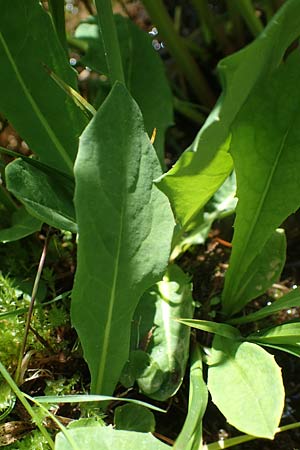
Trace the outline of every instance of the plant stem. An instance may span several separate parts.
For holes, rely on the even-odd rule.
[[[45,438],[49,445],[52,450],[54,450],[54,443],[51,437],[42,423],[42,420],[38,414],[36,414],[34,410],[24,396],[23,392],[20,390],[5,368],[0,361],[0,372],[2,376],[16,396],[22,404],[34,422],[35,422],[41,433]]]
[[[28,335],[34,306],[39,284],[40,279],[44,265],[48,247],[49,241],[49,236],[50,228],[49,228],[45,239],[43,248],[38,268],[36,275],[32,292],[31,299],[28,312],[22,344],[19,355],[18,363],[15,376],[15,382],[19,385],[21,381],[22,365],[23,357],[25,353]]]
[[[260,20],[257,16],[255,12],[255,9],[252,4],[251,0],[239,0],[234,2],[236,8],[239,12],[242,17],[245,21],[249,29],[253,35],[255,37],[256,37],[262,32],[264,28]]]
[[[57,35],[60,41],[62,46],[64,49],[67,56],[68,58],[68,49],[66,37],[65,22],[65,18],[64,1],[60,0],[48,0],[49,9],[53,20]]]
[[[198,99],[201,103],[210,108],[215,104],[216,98],[204,75],[189,52],[183,40],[176,32],[172,21],[162,0],[142,0],[146,8],[154,23],[157,27],[160,35],[165,43],[170,53],[174,58],[188,81]]]
[[[107,65],[108,67],[109,75],[111,86],[117,81],[122,82],[120,83],[125,84],[124,72],[123,69],[120,49],[112,8],[111,0],[95,0],[98,16],[98,21],[100,33],[102,37],[103,41]]]

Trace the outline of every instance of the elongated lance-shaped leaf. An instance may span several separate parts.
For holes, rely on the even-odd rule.
[[[206,409],[208,398],[208,392],[207,387],[203,379],[202,360],[198,346],[195,345],[192,352],[191,359],[190,380],[188,413],[183,427],[174,445],[174,450],[200,450],[203,448],[202,443],[202,419]]]
[[[233,241],[233,248],[228,271],[226,275],[225,284],[222,300],[224,312],[229,315],[243,308],[243,300],[239,293],[243,288],[245,274],[276,228],[292,213],[300,206],[300,154],[298,150],[300,137],[299,127],[300,123],[300,113],[299,109],[300,91],[294,88],[298,85],[300,74],[300,59],[298,52],[294,52],[274,73],[259,84],[241,111],[234,125],[231,146],[237,177],[237,195],[239,200],[236,211],[235,229]]]
[[[59,41],[49,14],[45,12],[39,1],[33,0],[16,0],[10,1],[0,0],[1,13],[0,18],[0,59],[2,68],[0,74],[0,110],[3,114],[13,125],[32,150],[40,156],[41,160],[50,165],[66,172],[71,172],[77,151],[79,135],[82,131],[87,121],[83,113],[67,95],[49,76],[44,67],[44,63],[71,87],[76,88],[76,74],[68,63],[65,53]]]
[[[75,167],[76,188],[75,193],[75,206],[79,231],[78,264],[73,295],[72,312],[72,320],[78,332],[91,373],[93,393],[110,394],[113,390],[128,356],[132,315],[142,293],[159,279],[166,268],[174,225],[174,219],[167,199],[153,184],[152,180],[161,170],[154,150],[144,129],[141,113],[137,105],[123,85],[117,83],[82,135]]]
[[[300,307],[300,289],[298,288],[293,290],[279,299],[272,302],[272,304],[266,306],[255,312],[245,316],[234,318],[228,321],[228,323],[233,324],[239,324],[248,323],[260,320],[271,315],[286,309],[297,307]]]
[[[284,388],[280,369],[273,357],[258,345],[247,342],[242,343],[216,335],[213,342],[212,352],[208,362],[208,388],[212,396],[212,400],[224,415],[229,423],[241,431],[254,436],[272,439],[276,433],[284,406]]]
[[[197,136],[191,147],[182,155],[174,166],[160,181],[158,185],[168,196],[176,216],[180,223],[185,223],[195,216],[201,207],[202,199],[199,193],[212,196],[217,188],[211,178],[211,185],[207,185],[208,180],[203,178],[202,173],[204,162],[208,168],[216,158],[216,154],[229,136],[231,125],[258,80],[269,74],[280,62],[286,49],[300,34],[300,2],[296,0],[288,0],[273,18],[260,36],[250,45],[238,52],[222,60],[217,67],[223,87],[223,92],[215,107]],[[227,175],[224,169],[224,181]]]

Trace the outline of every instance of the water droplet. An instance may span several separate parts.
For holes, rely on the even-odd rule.
[[[69,62],[71,66],[75,66],[77,62],[78,61],[74,58],[70,58],[69,61]]]

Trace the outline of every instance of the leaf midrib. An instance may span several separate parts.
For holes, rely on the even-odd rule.
[[[110,295],[109,302],[109,307],[107,315],[106,325],[105,326],[103,344],[102,341],[100,347],[102,348],[101,357],[99,361],[98,369],[96,375],[96,379],[95,392],[100,393],[102,392],[103,382],[106,364],[110,339],[112,323],[113,313],[115,305],[116,299],[116,289],[119,271],[120,259],[122,242],[123,226],[124,217],[125,209],[125,204],[123,199],[120,217],[120,222],[118,240],[113,279]]]
[[[238,257],[235,261],[234,267],[241,267],[241,261],[245,260],[244,256],[247,251],[248,246],[250,241],[252,237],[253,232],[258,222],[264,204],[269,193],[271,183],[273,179],[274,174],[278,166],[278,163],[280,159],[289,133],[291,129],[291,125],[290,124],[282,139],[280,148],[278,152],[266,183],[263,193],[261,197],[253,219],[251,222],[251,226],[244,242],[243,247],[238,253]],[[230,282],[230,283],[226,290],[226,294],[224,297],[228,297],[227,292],[231,293],[231,298],[235,300],[230,307],[232,307],[238,303],[240,298],[238,292],[236,295],[237,288],[241,287],[240,286],[240,280],[238,284],[237,282],[236,288],[231,288],[232,280],[232,276]],[[255,257],[248,261],[246,268],[243,271],[242,275],[238,275],[241,281],[242,277],[246,272],[248,268],[253,261]]]

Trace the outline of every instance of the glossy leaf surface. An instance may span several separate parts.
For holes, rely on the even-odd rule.
[[[110,427],[91,427],[89,431],[86,427],[69,429],[68,433],[77,445],[79,449],[97,450],[101,448],[101,450],[127,450],[131,449],[146,450],[166,450],[171,448],[157,439],[151,433],[142,433],[130,431],[115,430]],[[55,446],[55,450],[73,450],[71,445],[62,433],[58,433],[56,437]]]
[[[287,47],[299,36],[300,26],[298,19],[300,12],[300,5],[298,0],[288,0],[269,23],[261,35],[252,43],[240,51],[222,60],[217,67],[223,87],[223,93],[189,150],[182,154],[175,166],[160,180],[159,187],[168,195],[176,216],[181,223],[185,223],[197,214],[202,203],[201,193],[203,188],[203,179],[202,175],[203,167],[208,167],[216,157],[217,153],[221,157],[220,149],[230,134],[230,127],[239,111],[247,99],[258,80],[263,78],[272,72],[278,65],[282,58]],[[216,185],[214,189],[210,188],[210,197],[216,191]],[[226,177],[224,169],[224,181]]]
[[[54,167],[70,173],[75,159],[78,145],[78,137],[87,122],[82,112],[66,94],[63,90],[59,88],[49,76],[43,65],[48,66],[68,84],[76,88],[76,74],[70,66],[53,26],[50,16],[46,13],[40,3],[34,0],[17,0],[9,2],[1,0],[0,4],[2,12],[0,18],[0,57],[2,68],[0,75],[0,110],[11,123],[33,151],[46,163]]]
[[[245,281],[244,277],[274,231],[286,218],[300,206],[300,154],[298,150],[300,135],[299,129],[300,119],[299,105],[300,97],[300,91],[294,89],[300,77],[300,57],[297,52],[293,52],[285,62],[270,77],[263,80],[252,93],[247,102],[242,109],[234,125],[231,146],[231,150],[234,160],[237,179],[237,195],[239,200],[236,210],[236,217],[234,229],[233,247],[228,271],[226,277],[222,300],[224,312],[229,315],[241,309],[243,304],[240,292]],[[278,253],[274,258],[278,260]]]
[[[123,64],[126,86],[138,104],[143,114],[145,126],[150,138],[155,127],[157,130],[154,146],[157,150],[160,160],[163,161],[164,143],[164,134],[166,130],[173,122],[173,113],[172,96],[170,88],[167,81],[164,68],[159,56],[155,51],[152,45],[151,38],[148,34],[140,29],[130,20],[120,16],[116,15],[115,19],[119,40]],[[80,24],[76,31],[75,36],[88,43],[88,49],[82,60],[83,63],[97,72],[107,74],[107,68],[102,40],[99,34],[97,21],[93,18],[89,18],[86,22]],[[104,98],[106,94],[106,89],[102,89],[98,96]]]
[[[216,336],[213,342],[213,347],[209,362],[208,375],[208,388],[212,396],[213,401],[231,425],[244,432],[251,435],[272,439],[279,424],[284,404],[284,389],[280,369],[271,355],[255,344],[247,342],[240,343],[223,337]]]
[[[126,89],[120,84],[116,84],[108,97],[96,114],[81,137],[78,157],[75,166],[75,177],[76,181],[75,204],[79,232],[78,255],[78,263],[73,294],[72,311],[72,320],[78,332],[91,373],[93,393],[110,394],[118,381],[122,368],[128,357],[130,337],[130,327],[133,314],[142,293],[160,278],[167,264],[174,224],[172,213],[167,199],[153,184],[152,180],[161,170],[156,154],[145,132],[140,110]],[[114,122],[114,131],[110,130]]]
[[[27,163],[26,160],[18,159],[8,165],[5,170],[6,175],[7,189],[11,192],[23,203],[30,214],[40,220],[54,227],[70,231],[76,233],[77,229],[75,218],[75,213],[73,204],[74,182],[62,173],[44,170],[42,166],[38,167]]]

